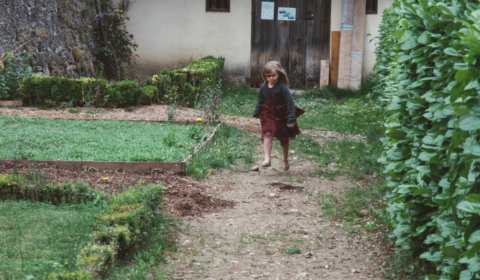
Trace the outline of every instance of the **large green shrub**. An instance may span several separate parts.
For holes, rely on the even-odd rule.
[[[395,229],[392,234],[397,239],[396,243],[404,249],[433,263],[437,269],[437,275],[429,275],[426,279],[480,279],[480,192],[479,186],[480,156],[480,69],[480,6],[477,1],[453,0],[440,1],[428,0],[396,0],[391,8],[385,13],[380,38],[381,56],[375,72],[383,76],[382,89],[385,99],[389,101],[384,154],[381,160],[385,165],[387,184],[391,191],[388,210],[395,223]]]

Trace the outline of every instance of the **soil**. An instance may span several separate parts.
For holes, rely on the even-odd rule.
[[[72,170],[39,165],[57,180],[74,179],[88,180],[94,186],[101,189],[106,187],[114,193],[134,185],[138,181],[150,183],[164,182],[167,212],[183,220],[182,230],[178,234],[179,247],[178,252],[168,256],[168,264],[162,264],[152,270],[153,276],[165,271],[174,279],[382,279],[385,259],[392,254],[392,250],[381,246],[380,241],[386,232],[369,232],[362,227],[369,220],[368,209],[361,209],[366,216],[353,225],[345,225],[324,216],[325,210],[318,203],[319,198],[326,195],[334,195],[341,200],[341,192],[350,188],[359,188],[369,180],[354,182],[339,176],[333,181],[323,178],[309,177],[308,174],[318,168],[315,163],[290,155],[290,171],[281,173],[281,162],[279,152],[273,151],[272,166],[255,171],[243,172],[222,171],[214,172],[209,179],[199,180],[186,177],[172,171],[160,170],[151,170],[147,172],[125,172],[121,170],[102,171],[77,169]],[[166,106],[146,106],[129,113],[121,109],[106,110],[101,114],[96,114],[93,118],[137,120],[166,120]],[[0,113],[7,115],[79,119],[88,118],[85,113],[71,114],[66,110],[49,110],[0,108]],[[226,122],[252,133],[260,133],[258,120],[240,117],[223,116]],[[326,139],[341,139],[342,135],[327,131],[303,131],[320,142]],[[199,115],[199,111],[183,108],[178,118],[193,121]],[[9,167],[3,161],[0,165],[0,173],[9,173],[13,167],[11,161]],[[257,148],[258,158],[262,158],[260,142]],[[29,166],[23,166],[20,172],[26,172]],[[107,185],[103,180],[104,176],[110,177]]]
[[[67,181],[74,182],[88,182],[90,186],[101,192],[107,192],[113,194],[118,194],[138,184],[162,184],[164,188],[165,209],[169,215],[177,217],[186,216],[200,216],[211,211],[220,209],[233,207],[235,203],[231,201],[217,198],[206,192],[207,189],[216,189],[215,185],[208,181],[195,179],[185,176],[178,172],[164,169],[152,169],[147,171],[129,172],[121,169],[113,170],[106,170],[98,171],[93,168],[85,168],[81,166],[63,167],[54,166],[47,163],[42,163],[32,166],[12,160],[0,160],[0,174],[12,174],[15,165],[19,174],[25,174],[32,173],[32,169],[36,172],[41,172],[51,183],[62,183]]]

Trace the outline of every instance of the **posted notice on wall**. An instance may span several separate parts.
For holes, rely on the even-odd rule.
[[[274,2],[270,2],[262,1],[261,15],[261,19],[264,20],[274,20]]]
[[[295,21],[296,19],[296,8],[284,7],[279,7],[278,10],[278,20],[284,20]]]

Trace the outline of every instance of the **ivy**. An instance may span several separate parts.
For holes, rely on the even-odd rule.
[[[383,140],[385,150],[380,161],[385,163],[386,183],[390,190],[388,210],[395,226],[392,236],[396,238],[396,244],[408,252],[436,265],[437,273],[425,279],[480,279],[480,187],[480,94],[480,6],[478,2],[462,0],[395,0],[391,8],[385,11],[376,52],[378,59],[375,72],[379,82],[375,90],[382,93],[385,100],[389,102],[387,109],[386,136]]]

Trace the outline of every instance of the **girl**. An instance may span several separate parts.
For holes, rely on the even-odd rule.
[[[289,171],[288,153],[289,149],[289,138],[294,138],[302,132],[296,124],[296,118],[306,112],[296,107],[288,87],[289,81],[286,72],[277,61],[270,61],[265,66],[262,72],[262,77],[264,82],[260,88],[258,100],[253,117],[260,118],[262,130],[262,138],[264,147],[265,159],[262,165],[264,167],[271,165],[270,157],[272,148],[272,142],[274,137],[280,141],[282,148],[282,156],[283,158],[282,171]]]

